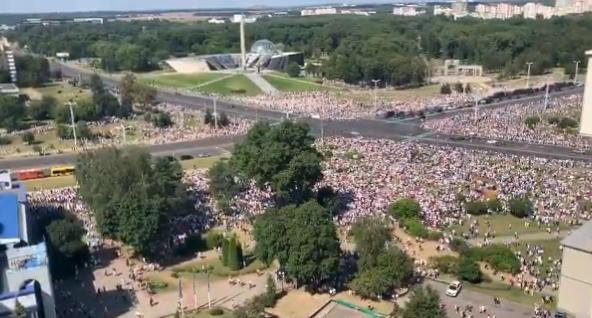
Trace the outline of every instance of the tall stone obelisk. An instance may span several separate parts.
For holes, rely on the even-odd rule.
[[[585,86],[582,104],[582,109],[580,123],[580,135],[592,137],[592,68],[588,67],[587,69]],[[592,50],[590,50],[585,53],[588,59],[588,65],[592,65]]]
[[[240,26],[240,38],[241,52],[241,56],[242,70],[246,70],[247,67],[246,62],[246,53],[245,32],[245,24],[244,19],[245,19],[244,15],[241,15]]]

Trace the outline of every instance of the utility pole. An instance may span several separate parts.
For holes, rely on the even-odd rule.
[[[544,103],[544,110],[547,110],[548,106],[549,98],[549,77],[547,77],[546,82],[546,87]]]
[[[479,100],[479,99],[480,98],[475,97],[474,102],[475,100],[474,111],[474,121],[476,124],[478,117]]]
[[[80,71],[78,74],[78,82],[79,86],[82,86],[82,76]]]
[[[218,118],[217,107],[216,98],[214,97],[213,101],[214,117],[215,129],[218,129]]]
[[[377,86],[380,81],[380,79],[373,79],[372,81],[374,84],[374,110],[376,116],[377,114]]]
[[[123,139],[123,143],[125,147],[127,144],[127,135],[126,128],[125,124],[122,124],[121,129],[122,129]]]
[[[68,104],[70,112],[71,118],[71,125],[73,133],[74,141],[74,148],[77,149],[77,139],[76,126],[74,112],[73,107],[74,103],[71,101],[70,101],[66,104]]]
[[[574,64],[575,62],[575,67],[574,78],[573,83],[576,84],[577,84],[577,79],[579,68],[579,64],[582,62],[580,61],[573,61]]]
[[[527,72],[526,87],[529,88],[530,88],[530,84],[529,82],[530,78],[531,66],[535,63],[531,62],[526,62],[527,68]]]

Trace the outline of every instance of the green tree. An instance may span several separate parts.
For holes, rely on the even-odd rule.
[[[464,87],[464,92],[467,94],[471,94],[472,92],[472,87],[470,83],[466,83]]]
[[[480,283],[483,279],[483,275],[480,268],[478,263],[474,259],[466,257],[461,257],[458,266],[458,274],[460,279],[475,284]]]
[[[27,314],[26,309],[16,298],[15,303],[15,307],[13,313],[14,317],[17,318],[27,318]]]
[[[495,198],[490,198],[492,199],[487,200],[486,204],[489,211],[494,213],[498,213],[503,211],[503,205],[501,201],[499,199]]]
[[[80,156],[76,169],[76,180],[80,186],[79,191],[85,204],[93,210],[99,232],[105,237],[115,238],[132,247],[139,255],[148,255],[173,249],[167,248],[169,231],[168,220],[174,216],[182,216],[192,212],[186,186],[182,181],[181,167],[178,162],[162,159],[154,159],[146,152],[135,148],[121,149],[108,148],[85,153]]]
[[[244,142],[236,144],[230,163],[241,180],[254,180],[258,186],[263,189],[269,186],[273,192],[276,203],[280,206],[293,203],[299,204],[313,197],[313,186],[322,179],[322,172],[321,165],[322,156],[313,145],[314,138],[309,134],[309,126],[303,123],[295,123],[291,121],[284,121],[279,125],[272,127],[262,121],[251,128]]]
[[[256,256],[264,262],[269,263],[275,259],[285,268],[287,275],[300,284],[310,285],[313,289],[318,288],[322,282],[334,276],[340,266],[340,245],[336,233],[336,228],[328,212],[315,201],[310,201],[300,206],[290,205],[276,211],[271,210],[256,219],[254,232],[257,243],[256,248]]]
[[[487,214],[488,210],[487,205],[485,202],[477,200],[473,200],[465,203],[465,205],[464,205],[466,213],[473,215],[482,215]]]
[[[41,121],[50,119],[54,111],[57,106],[57,102],[56,98],[50,95],[43,95],[41,100],[37,101],[32,101],[27,109],[28,115],[32,120]]]
[[[438,292],[429,287],[422,287],[416,288],[412,293],[400,316],[402,318],[448,318],[445,309],[440,306],[441,300]]]
[[[222,263],[224,266],[228,266],[229,247],[229,242],[227,239],[223,239],[222,244]]]
[[[440,94],[443,95],[450,95],[452,92],[452,90],[449,84],[447,82],[440,87]]]
[[[78,224],[69,220],[55,220],[46,227],[46,230],[52,246],[68,258],[74,258],[78,255],[85,252],[87,246],[82,240],[85,233],[84,229]]]
[[[421,212],[421,208],[418,202],[411,198],[401,198],[394,203],[390,206],[389,211],[390,215],[398,219],[414,218],[418,218]]]
[[[290,62],[287,69],[287,74],[291,77],[299,77],[300,75],[301,70],[299,65],[297,63],[293,62]]]
[[[458,82],[454,84],[454,91],[458,93],[464,93],[464,87],[462,83]]]
[[[26,111],[24,106],[22,102],[21,103],[17,97],[15,97],[4,95],[0,95],[0,128],[5,128],[9,132],[16,130],[22,125],[25,115]]]
[[[151,105],[155,102],[157,95],[156,89],[150,86],[143,84],[139,83],[135,83],[133,87],[132,86],[133,91],[134,101],[142,107],[145,108]]]
[[[229,125],[230,123],[230,121],[228,117],[225,112],[220,112],[219,121],[219,123],[218,123],[221,127],[225,127]]]
[[[164,128],[172,126],[174,123],[171,117],[168,113],[161,112],[159,113],[152,114],[152,120],[151,120],[153,125],[158,128]]]
[[[101,78],[98,74],[94,73],[90,76],[90,84],[89,82],[90,89],[93,95],[101,94],[105,93],[105,87],[103,82]]]
[[[238,254],[237,241],[235,237],[231,237],[229,240],[228,249],[228,257],[227,262],[228,264],[228,268],[234,271],[236,271],[240,269],[239,256]]]
[[[377,265],[380,254],[392,240],[391,229],[387,223],[383,219],[368,217],[364,217],[357,221],[352,228],[351,233],[353,235],[356,245],[356,251],[358,252],[360,259],[360,268],[365,269],[370,269]]]
[[[531,214],[533,208],[532,203],[527,197],[513,197],[508,203],[508,207],[511,214],[518,218],[524,218]]]
[[[524,122],[526,126],[527,126],[532,129],[535,126],[540,123],[541,119],[539,116],[530,116],[526,118]]]
[[[266,281],[265,302],[265,307],[270,308],[274,307],[276,305],[278,298],[278,294],[276,284],[272,276],[271,275],[267,275]]]
[[[206,108],[204,116],[204,124],[207,125],[213,125],[214,120],[212,112],[209,108]]]
[[[226,213],[232,212],[229,207],[232,200],[241,190],[241,185],[235,178],[235,173],[232,169],[232,167],[227,160],[221,160],[212,166],[208,171],[209,185],[209,189],[212,194],[219,209]]]
[[[351,288],[359,295],[374,299],[386,293],[409,284],[414,272],[413,260],[407,254],[395,247],[379,252],[376,264],[372,267],[363,267],[358,275],[351,283]]]
[[[34,143],[35,141],[35,136],[32,132],[26,131],[28,132],[23,133],[22,138],[24,144],[30,145]]]

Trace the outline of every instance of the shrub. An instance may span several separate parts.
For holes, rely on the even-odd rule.
[[[226,266],[228,265],[229,251],[229,241],[225,239],[222,242],[222,260],[221,260],[223,265]]]
[[[209,249],[215,249],[221,246],[224,239],[223,235],[221,233],[214,231],[212,231],[207,233],[206,238],[206,247]]]
[[[445,83],[440,88],[440,94],[443,95],[448,95],[452,93],[452,90],[449,84]]]
[[[444,236],[442,232],[436,231],[428,231],[428,233],[426,239],[432,241],[437,241],[443,238]]]
[[[578,123],[577,121],[573,119],[568,117],[564,117],[563,119],[562,117],[557,126],[562,129],[570,128],[574,128],[578,127]]]
[[[470,246],[465,240],[458,238],[454,238],[450,241],[449,245],[451,250],[458,253],[462,255],[468,255],[471,251],[472,250]]]
[[[528,198],[524,197],[516,197],[509,200],[508,206],[511,214],[518,218],[524,218],[528,216],[532,211],[532,203]]]
[[[429,232],[425,225],[422,222],[422,221],[417,218],[406,218],[401,220],[401,224],[405,229],[406,233],[414,237],[421,238],[427,238]]]
[[[450,255],[439,256],[431,257],[430,260],[431,265],[442,273],[445,274],[457,275],[458,271],[459,259],[458,257]]]
[[[483,215],[487,213],[487,206],[484,202],[480,201],[467,201],[464,206],[467,213],[473,215]]]
[[[10,138],[6,137],[0,137],[0,145],[9,145],[13,142],[12,141]]]
[[[419,203],[415,200],[411,198],[401,198],[389,207],[389,213],[397,219],[419,218],[421,210]]]
[[[539,123],[540,123],[541,119],[539,116],[529,116],[531,117],[527,117],[524,122],[526,126],[530,127],[528,128],[532,128],[535,126]]]
[[[488,263],[493,269],[507,273],[512,274],[516,274],[520,272],[520,262],[518,258],[511,249],[503,245],[498,244],[494,244],[475,249],[473,249],[473,254],[478,261],[482,261]]]
[[[482,282],[483,275],[478,264],[474,259],[467,257],[461,257],[458,263],[458,277],[462,280],[464,280],[474,284]]]
[[[220,316],[224,314],[224,311],[222,309],[218,308],[214,308],[210,310],[209,313],[212,316]]]
[[[498,213],[503,211],[503,207],[502,203],[499,199],[495,198],[494,198],[487,200],[487,207],[490,212]]]

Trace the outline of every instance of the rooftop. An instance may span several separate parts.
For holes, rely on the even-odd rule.
[[[0,93],[1,93],[8,92],[6,93],[18,92],[19,90],[19,89],[15,84],[9,83],[5,83],[7,84],[0,84]]]
[[[589,253],[592,253],[592,220],[585,223],[578,229],[561,241],[561,245],[570,248],[578,250]]]
[[[0,193],[0,244],[15,243],[20,241],[20,226],[19,217],[20,213],[19,202],[19,193]]]

